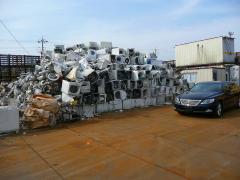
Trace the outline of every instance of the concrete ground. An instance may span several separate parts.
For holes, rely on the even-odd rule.
[[[240,179],[240,110],[233,110],[225,113],[223,119],[217,119],[204,116],[182,116],[176,113],[172,107],[150,107],[152,108],[139,109],[123,112],[107,113],[90,121],[85,121],[63,124],[56,128],[50,129],[35,130],[24,135],[4,137],[0,138],[0,179],[115,179],[206,179]]]

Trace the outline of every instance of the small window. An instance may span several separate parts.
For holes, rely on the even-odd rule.
[[[217,71],[213,71],[213,81],[217,81]]]
[[[195,72],[191,73],[187,73],[183,74],[183,78],[187,80],[187,82],[192,83],[196,83],[197,79],[197,73]]]

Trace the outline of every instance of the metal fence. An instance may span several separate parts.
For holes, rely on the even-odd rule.
[[[0,81],[10,81],[14,80],[22,73],[24,73],[34,71],[34,69],[35,65],[40,63],[40,56],[21,55],[13,55],[7,54],[9,55],[1,54],[0,55]]]

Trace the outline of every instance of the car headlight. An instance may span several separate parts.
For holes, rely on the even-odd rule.
[[[214,99],[207,99],[202,102],[200,103],[203,104],[210,104],[214,102],[216,100]]]
[[[178,104],[180,104],[181,103],[179,98],[177,96],[175,99],[175,103]]]

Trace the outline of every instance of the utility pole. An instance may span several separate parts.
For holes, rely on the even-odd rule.
[[[42,39],[37,41],[39,42],[37,43],[41,43],[41,59],[43,57],[44,53],[44,44],[48,42],[49,41],[45,40],[42,36]]]
[[[154,47],[154,51],[153,49],[155,55],[157,56],[157,53],[159,49],[155,48]]]
[[[234,32],[228,32],[229,37],[232,38],[234,34]]]

